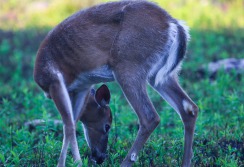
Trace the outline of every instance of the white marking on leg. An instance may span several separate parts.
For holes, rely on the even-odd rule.
[[[76,146],[78,146],[76,135],[74,132],[74,135],[71,136],[71,142],[70,140],[71,148],[73,148],[72,152],[75,162],[79,161],[80,159],[81,161],[79,150],[80,149]]]
[[[65,124],[63,127],[63,139],[61,152],[58,163],[58,166],[65,166],[65,162],[67,154],[68,147],[69,145],[69,140],[67,139],[65,133],[66,135],[65,130]]]
[[[73,119],[74,121],[73,117],[74,118],[72,110],[73,110],[72,107],[70,98],[66,88],[65,83],[64,85],[65,82],[61,73],[57,73],[58,77],[59,78],[62,90],[64,93],[64,95],[63,95],[65,99],[67,99],[65,104],[63,105],[67,106],[68,110],[70,113],[69,113],[71,117],[71,119],[69,123],[73,123],[74,122]],[[66,117],[62,118],[63,119],[70,119],[68,118],[64,118]],[[68,121],[63,121],[66,122]]]
[[[89,148],[91,148],[90,141],[88,135],[87,130],[84,124],[82,124],[82,125],[84,132],[85,139],[87,143]]]
[[[190,103],[185,100],[183,100],[182,103],[184,110],[187,114],[190,114],[195,115],[193,108],[193,107]]]
[[[131,161],[135,162],[136,161],[138,157],[137,157],[136,153],[133,152],[131,155],[131,159],[130,157]]]
[[[71,103],[70,98],[65,85],[63,84],[65,83],[63,78],[62,74],[58,72],[57,74],[59,79],[60,79],[61,87],[63,90],[63,96],[64,96],[66,100],[64,105],[68,107],[68,111],[66,112],[70,112],[70,117],[71,118],[67,117],[62,118],[64,122],[64,130],[65,134],[64,139],[65,137],[65,143],[68,148],[69,141],[71,145],[71,150],[73,154],[74,159],[77,160],[81,160],[79,151],[78,146],[75,129],[74,116],[72,111],[72,107]],[[66,130],[70,130],[70,128],[72,129],[72,133],[66,131]],[[66,152],[67,155],[67,149],[65,146]],[[69,125],[72,125],[71,128]],[[68,123],[68,126],[67,124]]]

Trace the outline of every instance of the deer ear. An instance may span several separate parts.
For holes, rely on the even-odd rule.
[[[108,105],[110,101],[110,92],[108,88],[104,83],[102,86],[97,89],[95,96],[96,101],[100,106],[104,107]]]

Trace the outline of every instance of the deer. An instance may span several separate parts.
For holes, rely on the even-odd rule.
[[[93,87],[88,92],[85,98],[84,105],[83,103],[82,110],[84,110],[80,112],[83,114],[78,116],[79,120],[82,122],[82,126],[84,131],[85,139],[88,145],[91,150],[91,160],[97,164],[101,164],[107,156],[106,150],[107,150],[108,137],[110,129],[112,122],[112,115],[111,110],[109,106],[110,100],[110,92],[108,88],[105,84],[101,85],[96,91]]]
[[[190,38],[189,29],[183,21],[175,19],[159,6],[151,2],[143,1],[120,1],[116,2],[110,2],[94,6],[77,12],[63,21],[50,31],[39,47],[35,63],[34,72],[34,79],[47,96],[53,100],[62,118],[63,124],[63,143],[58,163],[59,167],[64,166],[68,148],[70,144],[73,157],[76,162],[81,160],[76,137],[76,124],[80,117],[85,113],[83,109],[86,95],[92,86],[99,83],[104,83],[116,81],[128,102],[137,115],[139,122],[139,128],[134,142],[121,164],[122,167],[130,167],[138,159],[138,155],[143,146],[160,122],[160,118],[147,93],[147,85],[149,85],[179,114],[184,126],[184,150],[182,164],[183,167],[190,167],[193,154],[192,148],[196,121],[198,113],[198,107],[191,99],[179,84],[178,79],[178,75],[183,60],[185,56],[188,42]],[[97,131],[90,128],[84,127],[84,134],[91,134],[86,136],[87,142],[92,150],[98,150],[99,145],[107,145],[107,140],[97,141],[98,145],[92,145],[96,139],[91,135]],[[106,107],[108,98],[104,98],[98,95],[101,104]],[[104,160],[104,156],[99,157],[99,164]],[[97,124],[90,122],[91,126],[101,126]],[[106,124],[101,127],[106,130]]]

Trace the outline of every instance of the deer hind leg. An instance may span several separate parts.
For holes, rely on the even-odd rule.
[[[50,95],[54,102],[57,108],[61,115],[64,124],[63,127],[63,134],[64,132],[62,149],[61,151],[58,163],[58,166],[62,167],[65,166],[65,162],[67,154],[69,143],[71,143],[71,148],[74,160],[76,161],[81,159],[79,153],[78,146],[76,138],[76,132],[75,123],[73,117],[71,102],[68,92],[64,84],[63,78],[60,73],[57,78],[55,82],[54,82],[50,85],[49,90]]]
[[[196,105],[189,97],[180,86],[177,81],[176,77],[170,77],[162,83],[156,84],[155,86],[155,83],[151,81],[150,83],[155,90],[174,108],[180,116],[183,122],[184,126],[184,152],[182,166],[187,167],[189,167],[191,162],[192,155],[192,147],[194,132],[196,119],[198,114],[198,108]]]
[[[150,135],[160,122],[160,118],[156,112],[155,109],[152,104],[148,97],[146,90],[146,80],[143,80],[135,75],[130,70],[130,74],[115,74],[115,78],[116,78],[124,93],[128,101],[136,113],[139,119],[139,125],[140,123],[139,131],[138,131],[136,139],[133,144],[126,157],[123,161],[121,165],[121,166],[125,167],[132,166],[132,165],[137,158],[137,156],[139,152],[142,148],[145,142],[146,142]]]

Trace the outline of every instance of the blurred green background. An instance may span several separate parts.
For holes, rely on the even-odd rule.
[[[42,27],[52,27],[56,25],[71,14],[81,9],[107,1],[105,0],[20,0],[22,1],[14,0],[1,0],[0,21],[1,19],[0,25],[1,29],[10,30],[8,29],[14,30],[30,28]],[[164,8],[172,15],[175,17],[186,21],[191,28],[204,29],[208,29],[231,28],[244,28],[244,21],[243,0],[175,0],[171,1],[161,0],[155,0],[152,2],[155,2]]]
[[[223,70],[219,72],[214,81],[209,80],[208,75],[201,78],[197,77],[197,72],[201,65],[214,61],[226,58],[244,58],[244,0],[154,0],[158,4],[169,12],[174,17],[181,20],[185,20],[191,29],[191,41],[188,48],[187,56],[180,75],[180,83],[198,105],[200,110],[195,133],[193,166],[244,166],[244,139],[243,135],[244,123],[244,83],[243,74],[238,74],[234,71],[227,74]],[[105,2],[100,0],[0,0],[0,166],[55,166],[61,149],[62,135],[62,126],[47,122],[36,127],[29,128],[23,125],[28,121],[39,119],[50,120],[61,119],[51,100],[46,99],[41,91],[34,82],[32,76],[35,57],[37,49],[47,33],[56,25],[74,12],[87,7]],[[140,157],[134,166],[180,166],[182,160],[183,142],[183,126],[178,116],[152,89],[148,87],[148,92],[161,118],[161,122],[141,152]],[[122,93],[116,84],[108,83],[112,93],[111,107],[113,111],[114,120],[110,136],[108,152],[109,156],[102,166],[118,166],[125,156],[136,135],[137,125],[137,118],[123,97]],[[89,151],[86,145],[80,123],[77,128],[77,135],[84,166],[89,166]],[[67,161],[67,166],[75,166],[70,152]]]

